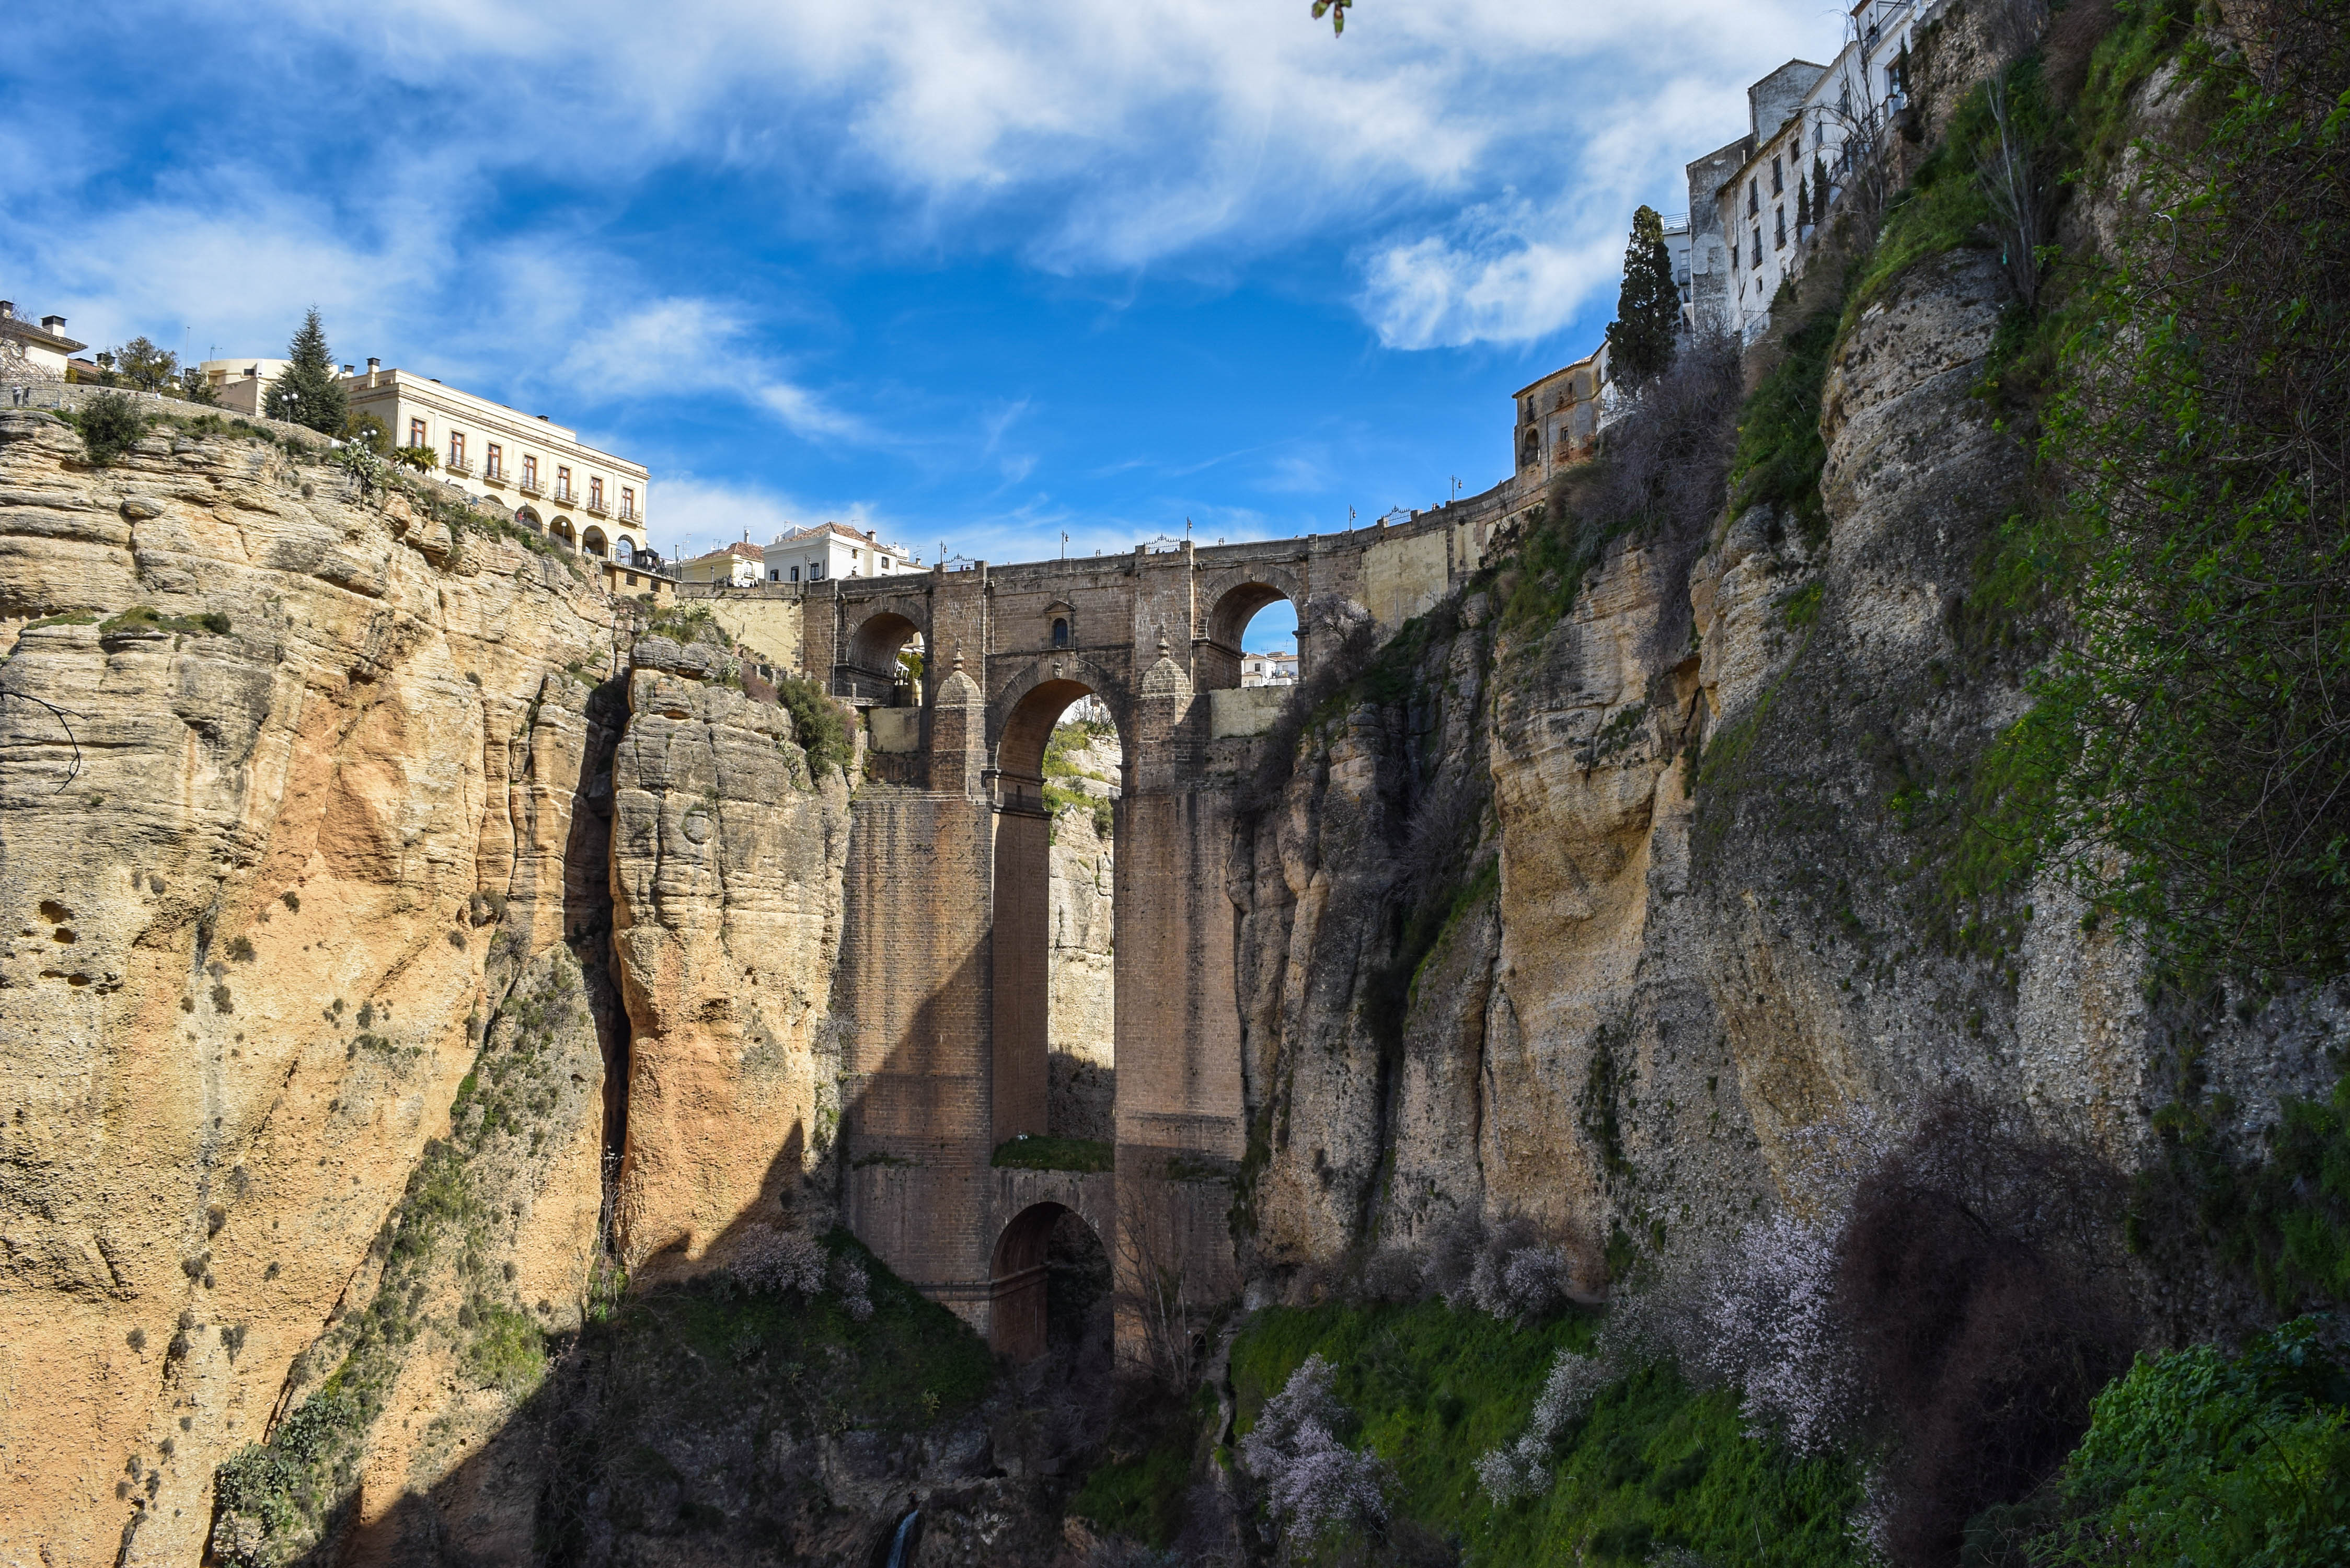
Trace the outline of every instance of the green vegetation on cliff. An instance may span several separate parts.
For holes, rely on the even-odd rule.
[[[363,1309],[337,1318],[296,1368],[295,1384],[310,1391],[265,1443],[248,1447],[218,1468],[213,1557],[229,1568],[270,1568],[331,1547],[367,1454],[369,1437],[411,1366],[436,1353],[445,1353],[454,1378],[514,1403],[531,1395],[547,1372],[547,1343],[539,1320],[549,1305],[522,1301],[500,1253],[508,1237],[510,1184],[543,1150],[563,1108],[582,1111],[572,1056],[587,1026],[582,972],[567,950],[558,950],[536,965],[492,1020],[474,1069],[463,1080],[452,1105],[450,1136],[432,1142],[371,1250],[380,1274]],[[378,1021],[372,1003],[354,1014],[349,1052],[388,1051],[388,1041],[366,1032]],[[340,1002],[324,1016],[342,1028]]]
[[[1862,1561],[1846,1524],[1862,1500],[1856,1469],[1845,1459],[1804,1459],[1747,1433],[1733,1392],[1692,1390],[1669,1366],[1652,1365],[1607,1386],[1561,1437],[1546,1489],[1531,1498],[1496,1507],[1480,1482],[1478,1459],[1522,1435],[1558,1351],[1589,1349],[1596,1323],[1579,1313],[1528,1328],[1430,1301],[1408,1306],[1337,1304],[1264,1310],[1250,1321],[1234,1344],[1231,1363],[1240,1435],[1308,1356],[1319,1354],[1337,1368],[1334,1392],[1359,1420],[1358,1430],[1340,1436],[1381,1456],[1394,1472],[1392,1531],[1419,1537],[1473,1566],[1554,1563],[1646,1563],[1676,1547],[1714,1563],[1835,1566]],[[1342,1562],[1362,1549],[1336,1542]]]

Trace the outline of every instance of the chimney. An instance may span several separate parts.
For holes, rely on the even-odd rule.
[[[343,376],[348,377],[354,373],[354,367],[349,364],[342,364],[339,370]]]
[[[369,357],[367,361],[366,386],[374,389],[379,383],[380,366],[380,360],[379,357]]]
[[[0,299],[0,320],[14,319],[14,312],[13,302]]]
[[[51,315],[42,318],[41,324],[44,330],[59,337],[64,336],[66,318],[60,316]]]

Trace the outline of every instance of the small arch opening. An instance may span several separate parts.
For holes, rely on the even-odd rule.
[[[591,524],[584,532],[581,538],[581,547],[589,555],[600,557],[606,556],[608,553],[608,545],[604,531]]]
[[[1283,589],[1258,581],[1231,587],[1218,600],[1208,617],[1208,643],[1199,661],[1202,687],[1207,689],[1293,684],[1298,680],[1301,663],[1296,607]]]
[[[887,610],[875,613],[858,625],[850,637],[845,670],[850,695],[897,707],[918,706],[921,701],[924,640],[917,624],[904,615]]]
[[[1087,1359],[1097,1360],[1107,1373],[1111,1329],[1111,1266],[1102,1238],[1081,1214],[1057,1202],[1041,1202],[1024,1210],[1008,1224],[996,1243],[991,1267],[990,1346],[1019,1365],[1026,1365],[1051,1352],[1064,1376],[1081,1372]]]

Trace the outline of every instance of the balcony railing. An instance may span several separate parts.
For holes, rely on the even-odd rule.
[[[591,515],[598,517],[608,517],[611,514],[608,504],[599,499],[591,499],[585,504],[584,510]]]
[[[481,477],[485,483],[495,485],[504,485],[507,482],[507,476],[501,466],[491,465],[484,468]]]
[[[621,521],[632,523],[640,521],[640,516],[633,504],[624,502],[619,512],[619,516]]]
[[[567,485],[558,483],[553,493],[553,499],[559,504],[575,504],[577,499],[575,492]]]
[[[452,459],[444,465],[444,472],[453,474],[470,476],[474,472],[470,462],[462,459]]]
[[[518,484],[517,488],[521,493],[526,496],[542,496],[545,493],[543,489],[536,481],[525,479]]]

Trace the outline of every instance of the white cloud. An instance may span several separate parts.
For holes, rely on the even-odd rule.
[[[591,400],[647,386],[660,386],[666,395],[700,391],[733,396],[767,411],[805,440],[873,443],[877,434],[866,422],[837,409],[821,394],[795,382],[757,348],[752,326],[738,310],[723,302],[693,296],[658,299],[598,325],[580,327],[556,373]]]
[[[1781,59],[1833,45],[1837,13],[1796,0],[1669,0],[1607,9],[1500,0],[1367,0],[1343,40],[1283,0],[976,0],[944,7],[925,0],[712,0],[662,8],[657,25],[631,0],[578,0],[559,9],[522,0],[399,0],[373,8],[320,8],[282,0],[274,17],[228,16],[343,51],[445,105],[428,135],[491,172],[508,171],[621,193],[672,167],[721,165],[778,183],[777,220],[860,251],[1008,248],[1045,270],[1079,273],[1175,264],[1207,268],[1366,223],[1399,231],[1357,256],[1364,314],[1392,345],[1522,338],[1553,328],[1595,285],[1596,244],[1624,228],[1631,199],[1683,206],[1670,192],[1679,165],[1740,130],[1743,86]],[[1464,237],[1435,209],[1492,202],[1505,185],[1535,194],[1509,236]],[[772,405],[798,430],[843,436],[786,381]],[[871,222],[876,199],[895,215]]]
[[[199,0],[155,35],[205,43],[158,66],[203,101],[202,135],[167,139],[136,116],[78,105],[33,142],[0,128],[0,249],[19,262],[10,287],[97,344],[142,332],[229,355],[269,352],[316,302],[343,358],[373,355],[567,413],[615,410],[650,385],[733,399],[804,441],[988,466],[1003,490],[1028,483],[1039,460],[1009,438],[1019,407],[993,421],[951,389],[875,389],[823,370],[827,319],[773,278],[730,280],[650,244],[623,254],[609,227],[633,207],[657,211],[676,174],[768,184],[778,248],[814,244],[839,261],[942,262],[1008,253],[1035,269],[1094,275],[1172,268],[1221,280],[1269,252],[1310,251],[1388,348],[1531,341],[1558,330],[1612,288],[1630,206],[1643,199],[1674,209],[1679,166],[1741,129],[1744,84],[1783,57],[1832,46],[1838,13],[1794,0],[1667,0],[1607,9],[1503,0],[1365,0],[1343,40],[1309,22],[1305,0],[700,0],[648,12],[631,0],[392,0],[375,7],[318,7],[299,0]],[[71,67],[89,24],[60,12],[34,20],[30,54]],[[911,395],[933,411],[918,425],[861,412]],[[1274,483],[1311,484],[1310,465],[1292,457],[1274,466]],[[342,125],[348,140],[292,138],[289,125]],[[509,219],[504,201],[517,188],[542,194]]]

